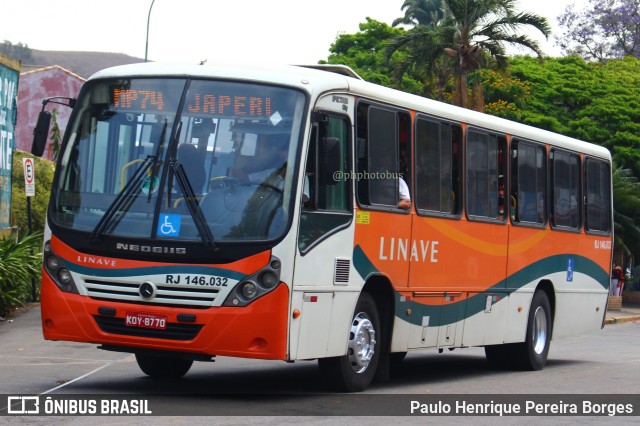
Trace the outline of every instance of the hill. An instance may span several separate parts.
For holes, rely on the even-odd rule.
[[[22,61],[22,70],[23,72],[38,68],[55,65],[58,65],[86,79],[99,70],[113,66],[143,62],[143,58],[138,58],[123,54],[117,53],[96,52],[74,51],[44,51],[31,49],[31,54],[32,60]]]

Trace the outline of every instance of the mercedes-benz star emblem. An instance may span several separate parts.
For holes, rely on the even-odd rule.
[[[152,299],[156,294],[157,288],[155,284],[151,282],[147,281],[146,281],[141,284],[139,288],[139,295],[145,299]]]

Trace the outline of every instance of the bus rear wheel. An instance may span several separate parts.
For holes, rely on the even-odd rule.
[[[136,360],[141,370],[150,377],[165,379],[175,379],[180,378],[188,372],[194,361],[185,359],[172,357],[162,357],[139,354],[135,354]]]
[[[350,392],[357,392],[365,390],[374,378],[379,361],[382,344],[381,339],[379,314],[373,297],[366,293],[362,293],[357,303],[348,337],[347,354],[339,357],[319,359],[319,365],[324,377],[329,380],[330,384],[340,390]]]
[[[513,363],[514,349],[514,344],[501,344],[499,345],[484,346],[486,358],[490,368],[499,370],[502,369],[509,369],[514,367]]]
[[[529,314],[525,341],[521,343],[504,344],[485,346],[486,358],[490,367],[496,369],[541,370],[546,364],[550,344],[552,325],[550,304],[547,294],[543,291],[537,291],[534,295]]]
[[[551,310],[548,295],[543,291],[537,291],[534,295],[529,313],[526,338],[524,342],[514,345],[514,360],[517,367],[526,370],[541,370],[545,365],[547,360],[550,344],[552,328]]]

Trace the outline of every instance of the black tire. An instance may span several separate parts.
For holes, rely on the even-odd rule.
[[[377,306],[372,296],[367,293],[362,293],[356,305],[351,327],[348,338],[348,347],[346,356],[319,359],[319,365],[324,378],[329,381],[330,385],[340,391],[353,392],[359,392],[365,390],[374,378],[380,357],[380,352],[383,347],[381,328]]]
[[[393,364],[398,364],[402,362],[405,358],[407,354],[407,352],[395,352],[389,354],[390,362]]]
[[[165,379],[175,379],[180,378],[186,374],[192,366],[193,362],[192,360],[170,357],[159,357],[139,354],[135,354],[136,360],[141,370],[150,377]]]
[[[525,341],[514,345],[514,355],[513,359],[516,367],[525,370],[541,370],[545,365],[547,360],[550,344],[552,329],[552,321],[550,303],[547,294],[543,291],[537,291],[534,295],[528,317],[527,331]]]
[[[495,345],[485,346],[485,355],[490,368],[498,370],[504,370],[513,368],[514,344],[501,344],[499,345]]]

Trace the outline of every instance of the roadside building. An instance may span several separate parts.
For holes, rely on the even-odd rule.
[[[76,97],[85,79],[74,73],[57,65],[29,70],[20,74],[20,85],[18,95],[20,101],[18,105],[18,121],[15,131],[15,145],[18,150],[30,152],[33,139],[33,130],[37,122],[38,115],[42,108],[42,101],[47,98],[55,96]],[[45,108],[49,111],[56,109],[58,113],[57,122],[62,136],[65,129],[71,113],[71,108],[51,103]],[[52,160],[54,155],[52,149],[53,140],[49,139],[43,157]]]

